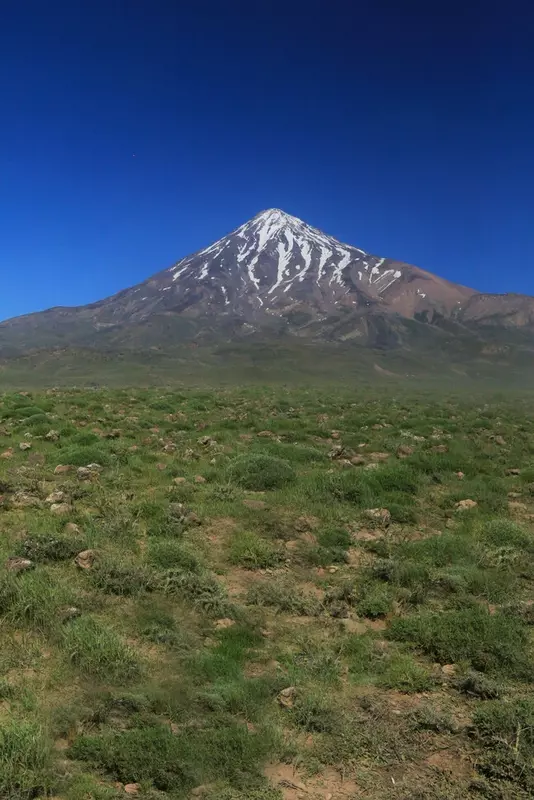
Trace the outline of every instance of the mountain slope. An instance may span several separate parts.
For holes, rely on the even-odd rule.
[[[76,308],[58,308],[9,320],[0,325],[0,353],[9,355],[45,346],[77,345],[95,347],[159,347],[190,340],[229,340],[256,331],[277,335],[294,334],[302,337],[350,340],[381,347],[408,346],[420,337],[425,326],[431,325],[446,343],[454,336],[478,338],[484,327],[534,327],[534,300],[528,297],[507,295],[481,295],[474,290],[443,279],[411,265],[367,253],[356,247],[344,244],[276,208],[261,213],[222,239],[141,283],[96,303]]]

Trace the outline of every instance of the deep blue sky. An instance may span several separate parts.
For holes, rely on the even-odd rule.
[[[264,208],[277,206],[342,239],[374,253],[402,259],[481,290],[534,292],[534,13],[527,2],[395,0],[188,0],[25,0],[2,4],[0,24],[0,318],[56,305],[86,303],[135,283],[228,232]]]

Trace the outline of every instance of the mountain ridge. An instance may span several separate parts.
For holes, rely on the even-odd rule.
[[[36,347],[75,344],[98,347],[128,346],[129,337],[139,346],[159,346],[163,346],[178,341],[232,339],[252,332],[346,341],[353,338],[357,343],[382,347],[410,346],[415,323],[454,335],[484,339],[484,329],[521,329],[534,335],[534,298],[517,294],[487,294],[453,282],[405,262],[370,254],[358,247],[341,242],[280,209],[267,209],[215,242],[136,284],[101,300],[77,307],[57,307],[0,322],[0,353],[28,351]]]

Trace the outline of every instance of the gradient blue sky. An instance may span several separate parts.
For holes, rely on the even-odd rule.
[[[88,303],[139,281],[228,232],[264,208],[278,206],[341,239],[377,254],[399,258],[485,291],[534,291],[534,12],[526,2],[422,2],[414,0],[267,0],[193,0],[27,0],[3,4],[0,25],[0,319],[53,305]]]

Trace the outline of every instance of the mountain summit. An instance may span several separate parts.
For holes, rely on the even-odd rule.
[[[140,284],[101,301],[77,308],[56,308],[6,321],[0,325],[0,352],[18,352],[42,346],[84,345],[159,346],[188,339],[231,338],[256,331],[338,340],[358,339],[360,343],[390,347],[404,344],[406,330],[415,331],[406,321],[447,331],[447,336],[484,327],[532,327],[534,323],[534,300],[520,295],[479,295],[475,290],[450,282],[409,264],[367,253],[356,246],[345,244],[279,209],[267,209],[211,245],[183,259]]]

